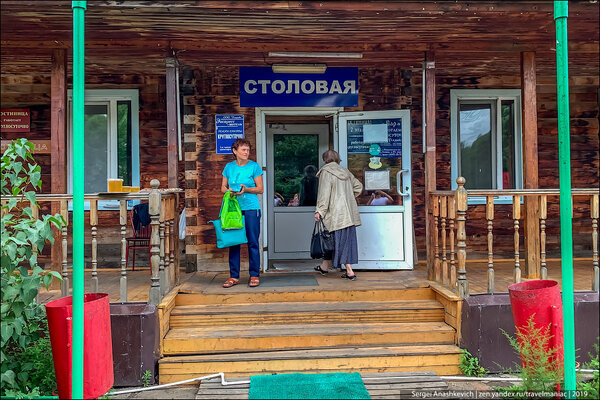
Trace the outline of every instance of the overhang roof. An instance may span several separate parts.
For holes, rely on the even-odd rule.
[[[329,65],[394,66],[401,68],[420,68],[425,50],[435,50],[437,69],[441,75],[493,75],[519,73],[519,55],[521,51],[536,51],[538,73],[553,74],[555,69],[555,33],[552,1],[474,1],[367,2],[239,1],[89,1],[86,13],[86,72],[91,73],[137,73],[164,74],[164,58],[175,54],[184,65],[268,65],[279,62],[325,62]],[[51,54],[54,48],[72,48],[72,16],[71,1],[1,1],[1,18],[2,74],[19,73],[26,69],[50,72]],[[598,76],[599,3],[591,1],[570,2],[568,23],[570,67],[571,74]],[[276,51],[361,52],[363,59],[296,59],[269,57],[268,53]]]

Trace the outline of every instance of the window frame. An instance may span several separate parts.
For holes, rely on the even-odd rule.
[[[459,124],[460,118],[458,114],[460,101],[487,102],[496,103],[492,110],[492,139],[493,145],[496,150],[492,157],[496,178],[496,190],[502,190],[503,183],[502,178],[502,101],[507,100],[514,102],[514,114],[513,123],[515,158],[515,189],[523,188],[523,160],[521,112],[521,89],[451,89],[450,97],[451,137],[451,187],[454,191],[457,187],[456,179],[459,177],[460,161]],[[469,197],[469,204],[485,204],[485,197]],[[510,196],[500,196],[495,198],[494,202],[499,204],[512,202]]]
[[[107,140],[108,151],[107,160],[107,178],[116,178],[118,174],[118,147],[117,102],[122,101],[129,101],[131,105],[130,115],[131,119],[131,186],[140,186],[140,157],[139,134],[139,89],[85,89],[85,105],[90,105],[109,102],[108,113],[109,132]],[[67,157],[67,193],[72,194],[73,152],[72,146],[73,142],[73,114],[72,110],[73,102],[73,90],[69,89],[67,95],[68,108]],[[99,209],[114,209],[119,207],[118,201],[99,201]],[[88,202],[86,202],[86,210],[89,206]]]

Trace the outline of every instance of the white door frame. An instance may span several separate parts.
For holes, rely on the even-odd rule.
[[[268,251],[266,251],[268,244],[268,213],[265,208],[273,205],[272,199],[268,199],[267,195],[268,191],[266,186],[268,183],[266,176],[267,155],[266,124],[266,115],[294,116],[332,116],[334,125],[333,136],[333,140],[334,150],[338,151],[339,136],[337,126],[338,125],[337,116],[339,112],[343,112],[343,107],[287,107],[283,108],[277,107],[255,107],[256,134],[256,145],[257,161],[261,166],[263,170],[263,180],[265,188],[260,199],[261,204],[263,219],[261,234],[263,246],[260,250],[262,267],[263,273],[268,268]]]

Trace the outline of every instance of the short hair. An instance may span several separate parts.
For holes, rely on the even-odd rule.
[[[335,162],[339,164],[341,160],[339,154],[334,150],[329,150],[325,151],[322,156],[322,158],[325,164],[327,164],[331,162]]]
[[[242,138],[240,138],[235,140],[231,147],[233,154],[233,150],[237,150],[239,147],[244,146],[248,146],[251,150],[252,148],[251,144],[249,140]]]
[[[313,176],[316,175],[317,169],[314,165],[310,165],[305,166],[304,171],[305,174],[309,176]]]

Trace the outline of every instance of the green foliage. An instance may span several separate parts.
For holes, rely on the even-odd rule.
[[[592,379],[587,379],[585,380],[579,377],[578,378],[577,386],[577,390],[580,394],[578,398],[587,399],[600,399],[600,393],[599,364],[599,347],[598,343],[594,343],[594,349],[595,355],[589,352],[590,361],[582,365],[583,369],[590,369],[594,370]]]
[[[275,135],[274,140],[274,185],[275,191],[279,193],[284,197],[285,201],[284,205],[287,205],[288,201],[293,198],[294,194],[300,193],[301,185],[301,181],[304,175],[304,168],[308,165],[314,165],[317,169],[319,165],[318,142],[318,136],[314,135],[291,134],[289,135]]]
[[[43,215],[41,219],[33,218],[32,204],[38,207],[35,191],[41,189],[41,169],[35,162],[32,156],[33,144],[23,138],[12,142],[1,158],[1,182],[0,189],[3,199],[12,196],[2,207],[2,215],[0,224],[1,248],[1,381],[0,394],[15,393],[33,393],[35,387],[45,383],[32,381],[31,370],[40,360],[24,362],[23,356],[28,355],[33,358],[37,348],[44,345],[40,340],[46,334],[44,308],[36,303],[36,298],[40,285],[48,287],[53,277],[60,279],[60,275],[53,271],[45,271],[37,264],[37,258],[47,242],[53,243],[51,224],[59,228],[65,223],[60,215]]]
[[[502,331],[514,349],[519,353],[521,360],[521,365],[517,365],[518,375],[523,381],[508,388],[496,387],[499,392],[504,393],[507,398],[533,398],[526,393],[536,392],[541,394],[534,398],[544,398],[543,391],[552,399],[558,384],[562,384],[564,373],[563,361],[557,362],[558,350],[551,346],[552,335],[550,333],[550,326],[536,328],[532,316],[525,327],[517,328],[517,338],[512,337],[504,331]]]
[[[483,377],[488,376],[489,372],[479,364],[478,358],[471,355],[466,349],[462,349],[462,355],[461,353],[460,363],[459,367],[464,374],[469,377]]]
[[[152,376],[152,372],[149,370],[145,370],[141,378],[143,382],[143,386],[146,387],[147,387],[151,384],[150,383]]]

